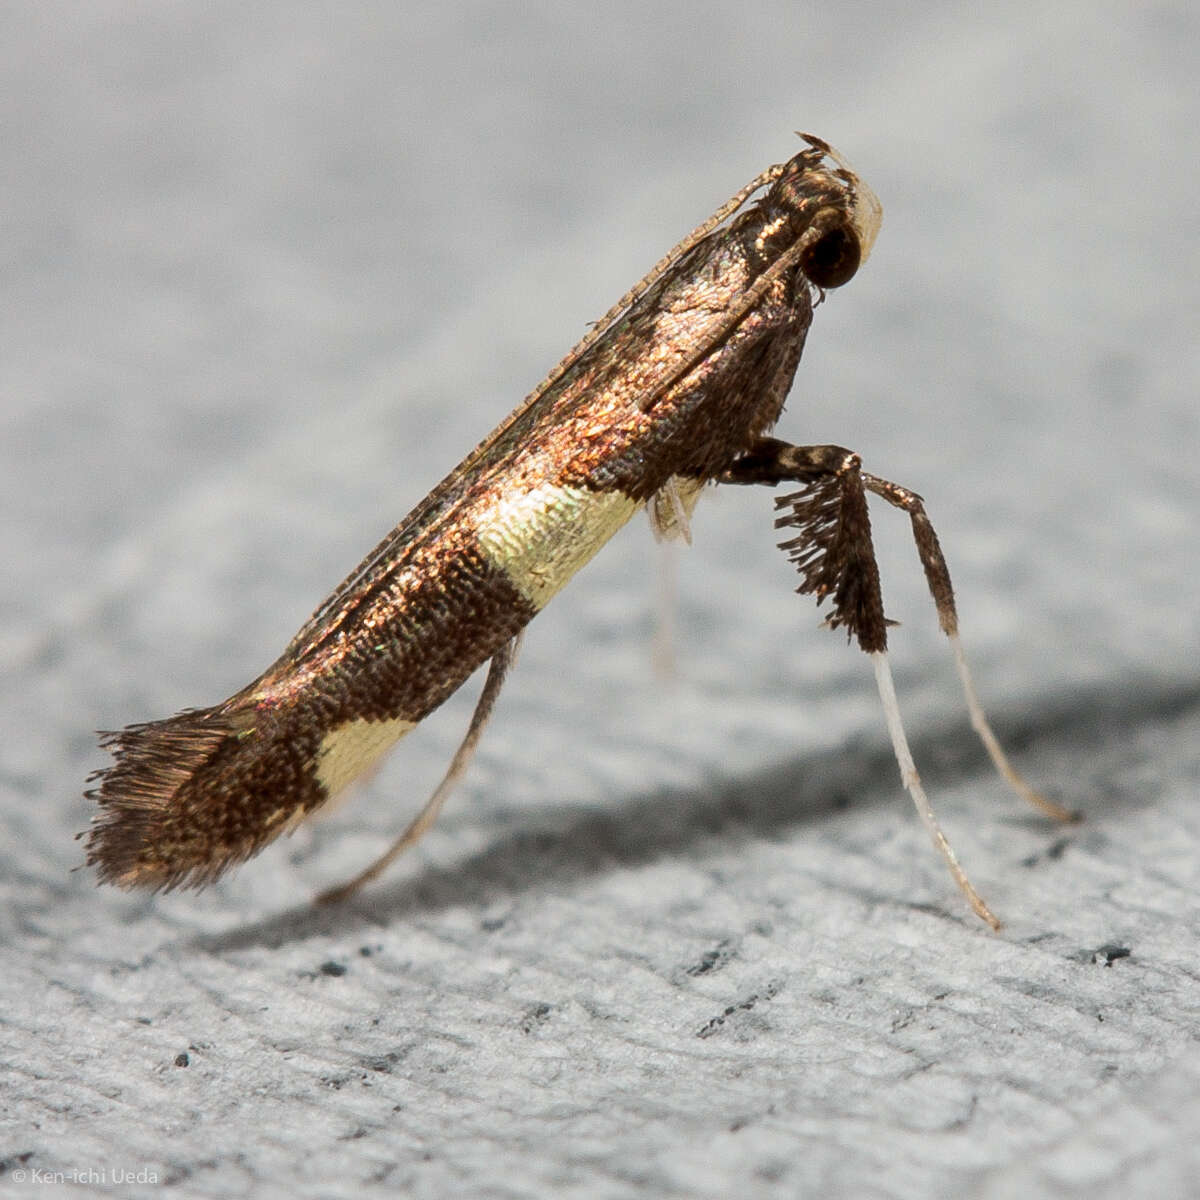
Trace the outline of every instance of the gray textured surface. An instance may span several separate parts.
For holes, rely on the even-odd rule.
[[[116,1171],[146,1171],[192,1195],[352,1195],[372,1181],[419,1196],[1183,1196],[1197,1171],[1200,708],[1196,612],[1199,33],[1194,5],[831,6],[755,5],[458,6],[450,16],[410,4],[6,5],[0,14],[4,141],[0,450],[3,928],[0,1158],[8,1172],[91,1172],[96,1192],[127,1192]],[[630,529],[537,621],[469,782],[419,851],[349,909],[314,913],[307,900],[378,853],[445,765],[471,705],[464,695],[414,736],[355,803],[203,894],[147,899],[92,888],[70,836],[87,821],[81,780],[103,761],[90,731],[218,700],[267,663],[324,593],[670,243],[760,167],[793,153],[792,128],[814,129],[840,146],[884,200],[885,225],[870,267],[820,309],[782,434],[843,443],[926,496],[949,554],[983,693],[1028,774],[1089,818],[1065,836],[1018,809],[972,745],[901,519],[877,518],[902,702],[936,804],[976,882],[1009,924],[994,937],[966,913],[897,785],[865,661],[818,628],[771,536],[767,495],[715,496],[697,515],[695,549],[680,563],[679,678],[664,687],[649,668],[656,561],[643,525]]]

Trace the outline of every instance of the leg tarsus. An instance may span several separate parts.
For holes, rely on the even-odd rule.
[[[1028,803],[1050,818],[1063,823],[1076,823],[1082,820],[1082,814],[1058,804],[1031,787],[1012,765],[990,726],[978,697],[966,660],[960,637],[955,633],[949,635],[962,688],[969,711],[971,724],[984,746],[995,768],[1013,790]]]
[[[998,932],[1003,926],[973,886],[960,864],[952,847],[937,821],[916,769],[902,724],[891,674],[885,651],[877,651],[871,655],[888,728],[905,787],[913,801],[921,819],[959,887],[978,916]]]
[[[936,534],[925,511],[922,498],[908,489],[864,472],[862,478],[865,487],[894,506],[908,513],[918,553],[937,612],[940,627],[951,643],[957,670],[973,728],[983,744],[996,770],[1022,799],[1049,817],[1062,822],[1079,821],[1080,815],[1052,801],[1032,788],[1012,765],[991,728],[978,697],[959,634],[956,607],[949,571]]]

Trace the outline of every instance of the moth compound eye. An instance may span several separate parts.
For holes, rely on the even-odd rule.
[[[846,283],[855,275],[862,260],[861,246],[858,238],[853,230],[842,227],[833,230],[819,238],[805,253],[801,260],[801,267],[805,275],[815,286],[825,289],[840,287]]]

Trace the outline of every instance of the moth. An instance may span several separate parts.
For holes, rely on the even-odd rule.
[[[879,200],[824,140],[803,134],[804,149],[760,174],[668,253],[609,310],[533,392],[376,547],[315,612],[272,666],[225,702],[100,735],[115,760],[89,780],[98,811],[86,836],[87,859],[104,883],[158,889],[205,886],[334,799],[486,662],[490,667],[466,735],[440,786],[388,852],[355,879],[322,897],[340,900],[374,877],[431,825],[478,743],[526,625],[623,524],[644,508],[660,537],[686,537],[694,507],[706,485],[796,485],[775,501],[784,547],[801,573],[798,591],[830,604],[827,625],[844,628],[871,657],[902,779],[950,871],[978,915],[998,929],[999,923],[968,880],[933,814],[908,750],[886,656],[887,632],[867,506],[868,492],[907,513],[943,631],[952,643],[972,720],[999,771],[1028,801],[1060,820],[1072,815],[1031,790],[1012,769],[984,718],[963,657],[949,572],[919,495],[864,471],[859,456],[838,445],[795,446],[770,437],[790,389],[817,303],[853,278],[871,250],[882,219]]]

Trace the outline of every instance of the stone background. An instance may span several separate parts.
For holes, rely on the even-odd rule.
[[[103,1194],[352,1196],[368,1185],[421,1197],[1182,1196],[1199,1172],[1200,623],[1197,616],[1200,24],[1193,4],[761,4],[28,3],[1,9],[0,540],[1,1156],[8,1181],[45,1195],[47,1177]],[[867,662],[826,631],[772,542],[770,495],[749,490],[706,498],[679,569],[674,679],[652,669],[659,561],[643,522],[635,522],[535,623],[476,765],[437,829],[386,879],[342,910],[313,911],[309,898],[379,853],[439,777],[469,716],[475,684],[420,729],[353,803],[204,893],[148,898],[95,889],[72,837],[89,819],[82,779],[105,761],[91,732],[221,699],[268,663],[330,587],[488,430],[661,252],[760,168],[795,153],[794,128],[816,131],[841,148],[884,201],[884,229],[868,268],[820,309],[780,435],[855,446],[871,468],[922,491],[948,550],[981,692],[1024,771],[1088,820],[1064,832],[1023,811],[989,770],[969,731],[902,517],[876,514],[901,701],[933,801],[975,881],[1008,924],[996,937],[966,911],[898,785]]]

